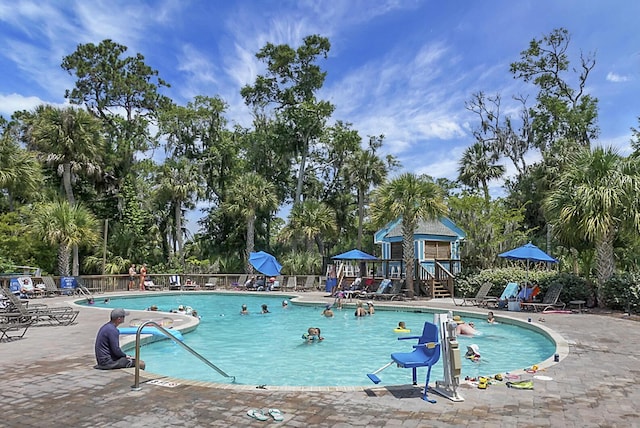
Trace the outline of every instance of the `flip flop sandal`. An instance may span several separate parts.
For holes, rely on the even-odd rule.
[[[269,418],[263,414],[262,410],[255,409],[251,409],[247,411],[247,415],[253,418],[261,421],[265,421]]]
[[[268,412],[275,421],[283,421],[284,419],[284,418],[281,412],[277,409],[268,409]]]

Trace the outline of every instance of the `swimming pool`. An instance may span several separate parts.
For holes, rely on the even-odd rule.
[[[391,352],[410,352],[416,340],[398,341],[399,334],[393,332],[399,321],[404,321],[412,331],[409,335],[420,335],[424,321],[433,322],[433,312],[408,312],[404,310],[377,310],[374,316],[355,318],[352,309],[334,310],[335,315],[332,319],[321,316],[323,304],[311,307],[292,304],[285,310],[281,305],[282,297],[244,294],[234,295],[186,293],[181,294],[112,298],[107,305],[98,299],[95,306],[124,307],[128,309],[142,310],[154,304],[163,312],[182,305],[194,307],[203,318],[196,331],[185,335],[185,343],[230,375],[236,377],[236,384],[292,386],[372,386],[366,375],[389,362]],[[481,335],[472,338],[459,336],[460,349],[463,354],[467,345],[478,344],[482,357],[478,363],[462,359],[462,378],[503,373],[532,366],[550,357],[555,352],[555,345],[541,333],[507,324],[489,324],[480,318],[474,320]],[[212,370],[182,348],[169,341],[163,341],[143,346],[141,357],[146,363],[148,372],[186,379],[220,383],[229,383],[227,379]],[[411,370],[392,367],[380,373],[381,385],[394,385],[411,383]],[[301,337],[309,326],[320,327],[325,340],[318,343],[306,344]],[[440,361],[433,369],[432,380],[442,379],[442,366]],[[239,315],[241,304],[246,304],[250,312],[247,316]],[[261,304],[267,304],[271,313],[260,314]],[[424,368],[419,375],[425,376]]]

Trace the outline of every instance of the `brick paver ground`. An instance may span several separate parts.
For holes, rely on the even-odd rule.
[[[535,380],[535,390],[512,390],[499,383],[483,391],[465,383],[460,390],[466,401],[455,403],[431,393],[438,403],[432,405],[421,400],[421,388],[408,385],[393,387],[349,388],[325,390],[299,388],[257,389],[245,386],[232,388],[184,383],[172,388],[143,383],[140,391],[130,390],[134,380],[132,370],[100,371],[94,369],[93,343],[96,331],[108,317],[108,311],[80,306],[80,314],[75,325],[31,327],[23,339],[0,343],[0,363],[2,370],[0,427],[184,427],[275,426],[300,427],[465,427],[620,427],[640,427],[640,389],[636,381],[640,378],[640,334],[637,323],[624,318],[589,314],[544,314],[545,323],[538,322],[539,314],[533,315],[533,323],[552,330],[561,336],[563,359],[539,373],[554,378],[550,381]],[[280,408],[286,419],[282,422],[253,420],[245,414],[249,408]],[[406,301],[397,304],[462,310],[449,301]],[[300,299],[307,301],[328,301],[324,293],[302,293]],[[69,297],[40,299],[51,305],[68,304]],[[527,313],[495,312],[522,320],[532,315]],[[463,308],[471,313],[476,308]]]

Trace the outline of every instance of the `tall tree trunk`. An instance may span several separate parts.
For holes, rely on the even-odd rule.
[[[70,251],[70,247],[64,245],[60,245],[58,249],[58,270],[60,276],[69,276],[69,265]]]
[[[255,246],[255,224],[256,216],[254,212],[252,215],[248,216],[247,221],[246,246],[246,273],[253,273],[253,267],[250,262],[249,259],[251,252],[254,252]]]
[[[358,192],[358,226],[357,245],[358,250],[362,250],[363,229],[364,213],[364,192],[359,187]]]
[[[303,149],[301,155],[301,159],[298,174],[297,184],[294,202],[294,205],[302,201],[301,200],[305,173],[307,156],[308,156],[309,138],[305,135],[303,143]]]
[[[613,244],[615,233],[611,229],[601,237],[596,240],[596,256],[597,282],[596,295],[599,307],[604,307],[603,284],[613,276],[615,264]]]
[[[63,186],[69,203],[72,207],[75,203],[75,199],[72,186],[71,179],[71,167],[70,163],[63,163]],[[79,252],[78,245],[74,244],[72,247],[72,276],[79,276]]]
[[[183,239],[182,232],[182,221],[181,204],[179,201],[175,201],[174,204],[175,226],[176,231],[175,229],[178,257],[181,263],[184,267]]]
[[[416,291],[414,288],[414,261],[415,257],[414,248],[414,233],[416,225],[412,223],[408,224],[403,217],[402,224],[403,246],[403,259],[405,264],[405,268],[406,276],[405,274],[407,292],[410,299],[414,298]]]

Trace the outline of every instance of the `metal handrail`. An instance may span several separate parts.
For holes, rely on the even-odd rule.
[[[231,376],[227,374],[193,349],[175,337],[170,332],[154,321],[146,321],[138,327],[136,334],[135,357],[136,364],[135,365],[135,376],[134,385],[130,388],[133,390],[140,390],[140,370],[139,366],[140,356],[140,337],[143,327],[150,325],[154,326],[168,338],[172,340],[177,344],[181,346],[224,377],[231,378],[232,382],[235,382],[235,376]]]

